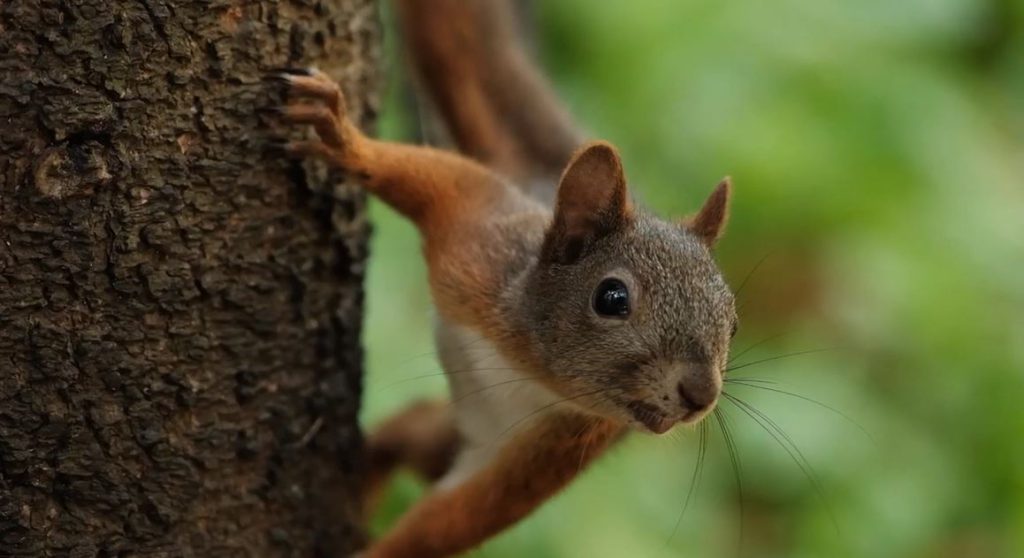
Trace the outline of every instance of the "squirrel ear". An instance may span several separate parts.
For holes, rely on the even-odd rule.
[[[732,186],[730,177],[725,177],[716,187],[707,199],[700,211],[686,222],[686,227],[700,238],[710,249],[723,234],[728,217],[728,209]]]
[[[628,198],[624,173],[618,152],[611,144],[604,142],[592,142],[583,146],[573,154],[560,180],[554,214],[554,221],[546,236],[542,254],[543,260],[565,264],[572,263],[580,256],[587,244],[624,226],[632,218],[632,208]]]

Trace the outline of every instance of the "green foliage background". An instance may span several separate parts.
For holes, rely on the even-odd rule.
[[[555,500],[474,555],[484,557],[1024,557],[1024,2],[1017,0],[778,0],[774,1],[642,0],[624,2],[563,0],[534,3],[540,56],[565,100],[594,133],[620,145],[637,197],[665,216],[692,212],[721,176],[733,175],[737,194],[730,228],[718,251],[721,264],[735,287],[756,267],[741,294],[741,329],[734,351],[770,338],[738,360],[742,363],[810,349],[822,352],[765,362],[735,373],[779,382],[771,385],[840,409],[871,435],[820,405],[778,393],[742,387],[729,388],[774,419],[799,446],[820,482],[824,498],[780,445],[737,409],[725,403],[737,434],[742,468],[742,501],[718,431],[695,499],[677,525],[691,481],[698,436],[684,429],[670,437],[632,436]],[[368,377],[364,418],[370,424],[419,396],[444,394],[445,387],[432,353],[430,307],[415,231],[377,203],[371,210],[376,227],[368,284]],[[419,495],[419,485],[407,475],[396,483],[377,522],[382,529]],[[384,112],[383,135],[406,139],[409,119],[395,93]],[[392,60],[395,76],[405,67]]]

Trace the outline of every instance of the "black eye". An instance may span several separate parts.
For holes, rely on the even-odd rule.
[[[610,317],[623,318],[629,315],[630,310],[629,293],[627,287],[621,280],[610,278],[602,281],[597,288],[595,294],[593,301],[593,308],[598,315],[605,317]]]

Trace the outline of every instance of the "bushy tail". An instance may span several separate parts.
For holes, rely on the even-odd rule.
[[[520,37],[513,7],[505,0],[395,0],[407,50],[427,91],[444,120],[454,141],[463,153],[524,184],[532,184],[541,181],[553,184],[572,153],[583,142],[583,137],[543,76],[530,58]]]

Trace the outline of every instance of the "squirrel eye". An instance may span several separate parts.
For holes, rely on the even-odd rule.
[[[620,279],[609,278],[602,281],[597,288],[595,294],[593,301],[594,312],[603,317],[623,318],[629,315],[630,310],[629,293],[627,287]]]

